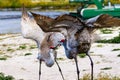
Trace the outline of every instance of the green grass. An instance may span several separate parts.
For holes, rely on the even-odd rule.
[[[119,35],[111,39],[105,40],[107,39],[101,40],[99,40],[95,42],[102,43],[120,43],[120,32]]]
[[[120,57],[120,54],[118,54],[117,57]]]
[[[30,1],[33,1],[31,0],[0,0],[0,8],[21,8],[22,4],[24,3],[27,8],[39,7],[41,9],[49,9],[47,8],[51,9],[50,8],[54,9],[54,8],[58,9],[63,8],[63,9],[67,8],[71,9],[72,8],[76,9],[78,7],[76,6],[80,4],[78,3],[69,3],[69,0],[66,1],[60,0],[55,1],[47,2],[42,1],[34,3]]]
[[[32,4],[31,1],[32,0],[0,0],[0,5],[1,3],[0,8],[15,8],[22,7],[20,6],[24,3],[26,6],[30,6]]]
[[[25,56],[32,55],[32,53],[25,53],[24,57]]]
[[[120,49],[120,48],[116,48],[116,49],[111,50],[113,51],[119,51]]]
[[[5,76],[5,74],[1,72],[0,73],[0,80],[15,80],[13,76],[7,75],[9,76]]]
[[[31,44],[30,49],[34,49],[38,47],[36,45],[32,45]]]
[[[7,60],[7,58],[5,57],[0,57],[0,60]]]
[[[98,77],[94,77],[94,80],[120,80],[120,77],[118,76],[113,76],[109,74],[104,73],[100,73],[96,76]],[[84,74],[82,78],[79,79],[82,80],[90,80],[90,76],[91,78],[90,74]]]
[[[85,58],[86,56],[86,54],[85,53],[81,53],[77,55],[81,58]]]
[[[104,28],[106,29],[103,29],[99,30],[104,34],[112,34],[112,31],[114,30],[108,29]]]
[[[8,47],[7,51],[14,52],[15,50],[9,47]]]
[[[109,70],[113,68],[111,67],[104,67],[106,68],[101,68],[101,70]]]
[[[24,44],[22,45],[20,45],[18,49],[17,47],[17,50],[22,50],[27,48],[28,47]]]
[[[60,58],[62,57],[58,58],[56,59],[58,60],[64,60],[64,58]]]

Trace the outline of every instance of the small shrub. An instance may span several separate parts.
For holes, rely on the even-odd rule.
[[[33,49],[38,48],[34,45],[30,46],[30,49]]]
[[[25,45],[20,45],[18,49],[18,50],[25,49],[28,47]]]
[[[85,58],[86,56],[86,54],[85,53],[81,53],[77,55],[81,58]]]
[[[111,67],[104,67],[106,68],[101,68],[101,70],[109,70],[113,68]]]
[[[24,56],[32,55],[32,53],[26,53]]]
[[[5,76],[5,74],[4,73],[0,73],[0,80],[15,80],[13,76],[7,75],[9,76]]]
[[[117,57],[120,57],[120,54],[118,54]]]
[[[112,34],[112,31],[114,30],[108,29],[101,29],[100,31],[104,34]]]
[[[113,51],[119,51],[120,49],[120,48],[116,48],[116,49],[111,50]]]
[[[120,32],[119,35],[115,37],[112,39],[107,39],[109,40],[103,39],[105,40],[99,40],[95,42],[102,43],[120,43]]]
[[[8,47],[7,51],[14,52],[16,50],[11,49],[13,48]]]
[[[0,57],[0,60],[7,60],[7,58],[5,57]]]
[[[64,58],[60,58],[62,57],[58,58],[56,59],[58,60],[64,60]]]

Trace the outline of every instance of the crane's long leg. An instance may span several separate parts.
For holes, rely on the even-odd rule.
[[[75,54],[74,59],[76,64],[77,74],[78,80],[79,80],[79,73],[80,73],[78,65],[77,56]]]
[[[57,64],[58,68],[63,80],[65,80],[61,69],[57,61],[58,60],[55,60],[56,64]]]
[[[89,54],[89,52],[88,52],[85,54],[89,57],[91,64],[91,80],[93,80],[93,64],[94,66],[91,56]]]
[[[63,80],[65,80],[61,69],[56,59],[57,57],[57,52],[55,52],[55,61],[58,67],[58,68]]]
[[[41,76],[41,65],[42,61],[40,59],[39,62],[39,80],[40,80]]]

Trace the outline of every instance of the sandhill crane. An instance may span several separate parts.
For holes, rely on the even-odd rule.
[[[59,46],[60,42],[60,40],[64,39],[64,37],[61,33],[57,32],[53,32],[45,33],[43,29],[39,28],[39,26],[42,27],[48,27],[42,24],[44,24],[50,22],[52,22],[53,19],[52,18],[41,15],[40,14],[38,18],[42,20],[40,21],[45,20],[44,23],[41,24],[40,22],[41,25],[38,26],[36,23],[36,21],[34,19],[30,18],[27,12],[24,7],[24,5],[22,11],[21,27],[22,36],[25,38],[34,40],[37,44],[38,48],[38,58],[40,62],[39,73],[39,80],[40,80],[41,70],[41,62],[44,61],[48,67],[50,67],[54,64],[54,60],[55,61],[58,67],[63,79],[64,80],[64,78],[60,68],[55,58],[56,58],[56,52],[54,48],[58,46]]]
[[[89,52],[91,45],[91,38],[92,32],[96,29],[108,27],[108,28],[111,27],[116,26],[120,26],[120,19],[111,17],[110,15],[105,14],[99,15],[93,18],[89,19],[85,21],[84,21],[79,18],[73,17],[69,15],[66,14],[66,15],[59,16],[59,17],[54,20],[56,21],[53,21],[49,27],[49,31],[45,31],[48,32],[58,29],[56,30],[60,30],[60,31],[65,37],[66,38],[64,42],[63,40],[64,49],[65,47],[66,56],[70,59],[74,59],[76,64],[78,80],[79,80],[79,70],[77,60],[77,54],[84,53],[82,52],[86,53],[86,54],[89,58],[91,62],[91,80],[93,80],[93,63],[92,59],[89,54]],[[38,23],[38,20],[34,19],[36,20],[36,23]],[[43,28],[42,26],[41,28]]]

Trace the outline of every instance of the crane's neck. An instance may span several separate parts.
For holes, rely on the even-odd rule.
[[[65,38],[65,42],[64,40],[63,44],[65,51],[65,53],[67,57],[67,58],[72,59],[73,59],[73,55],[72,57],[71,52],[72,49],[68,46],[68,42]]]
[[[64,49],[67,50],[68,50],[67,45],[67,40],[65,38],[65,41],[63,43]]]

